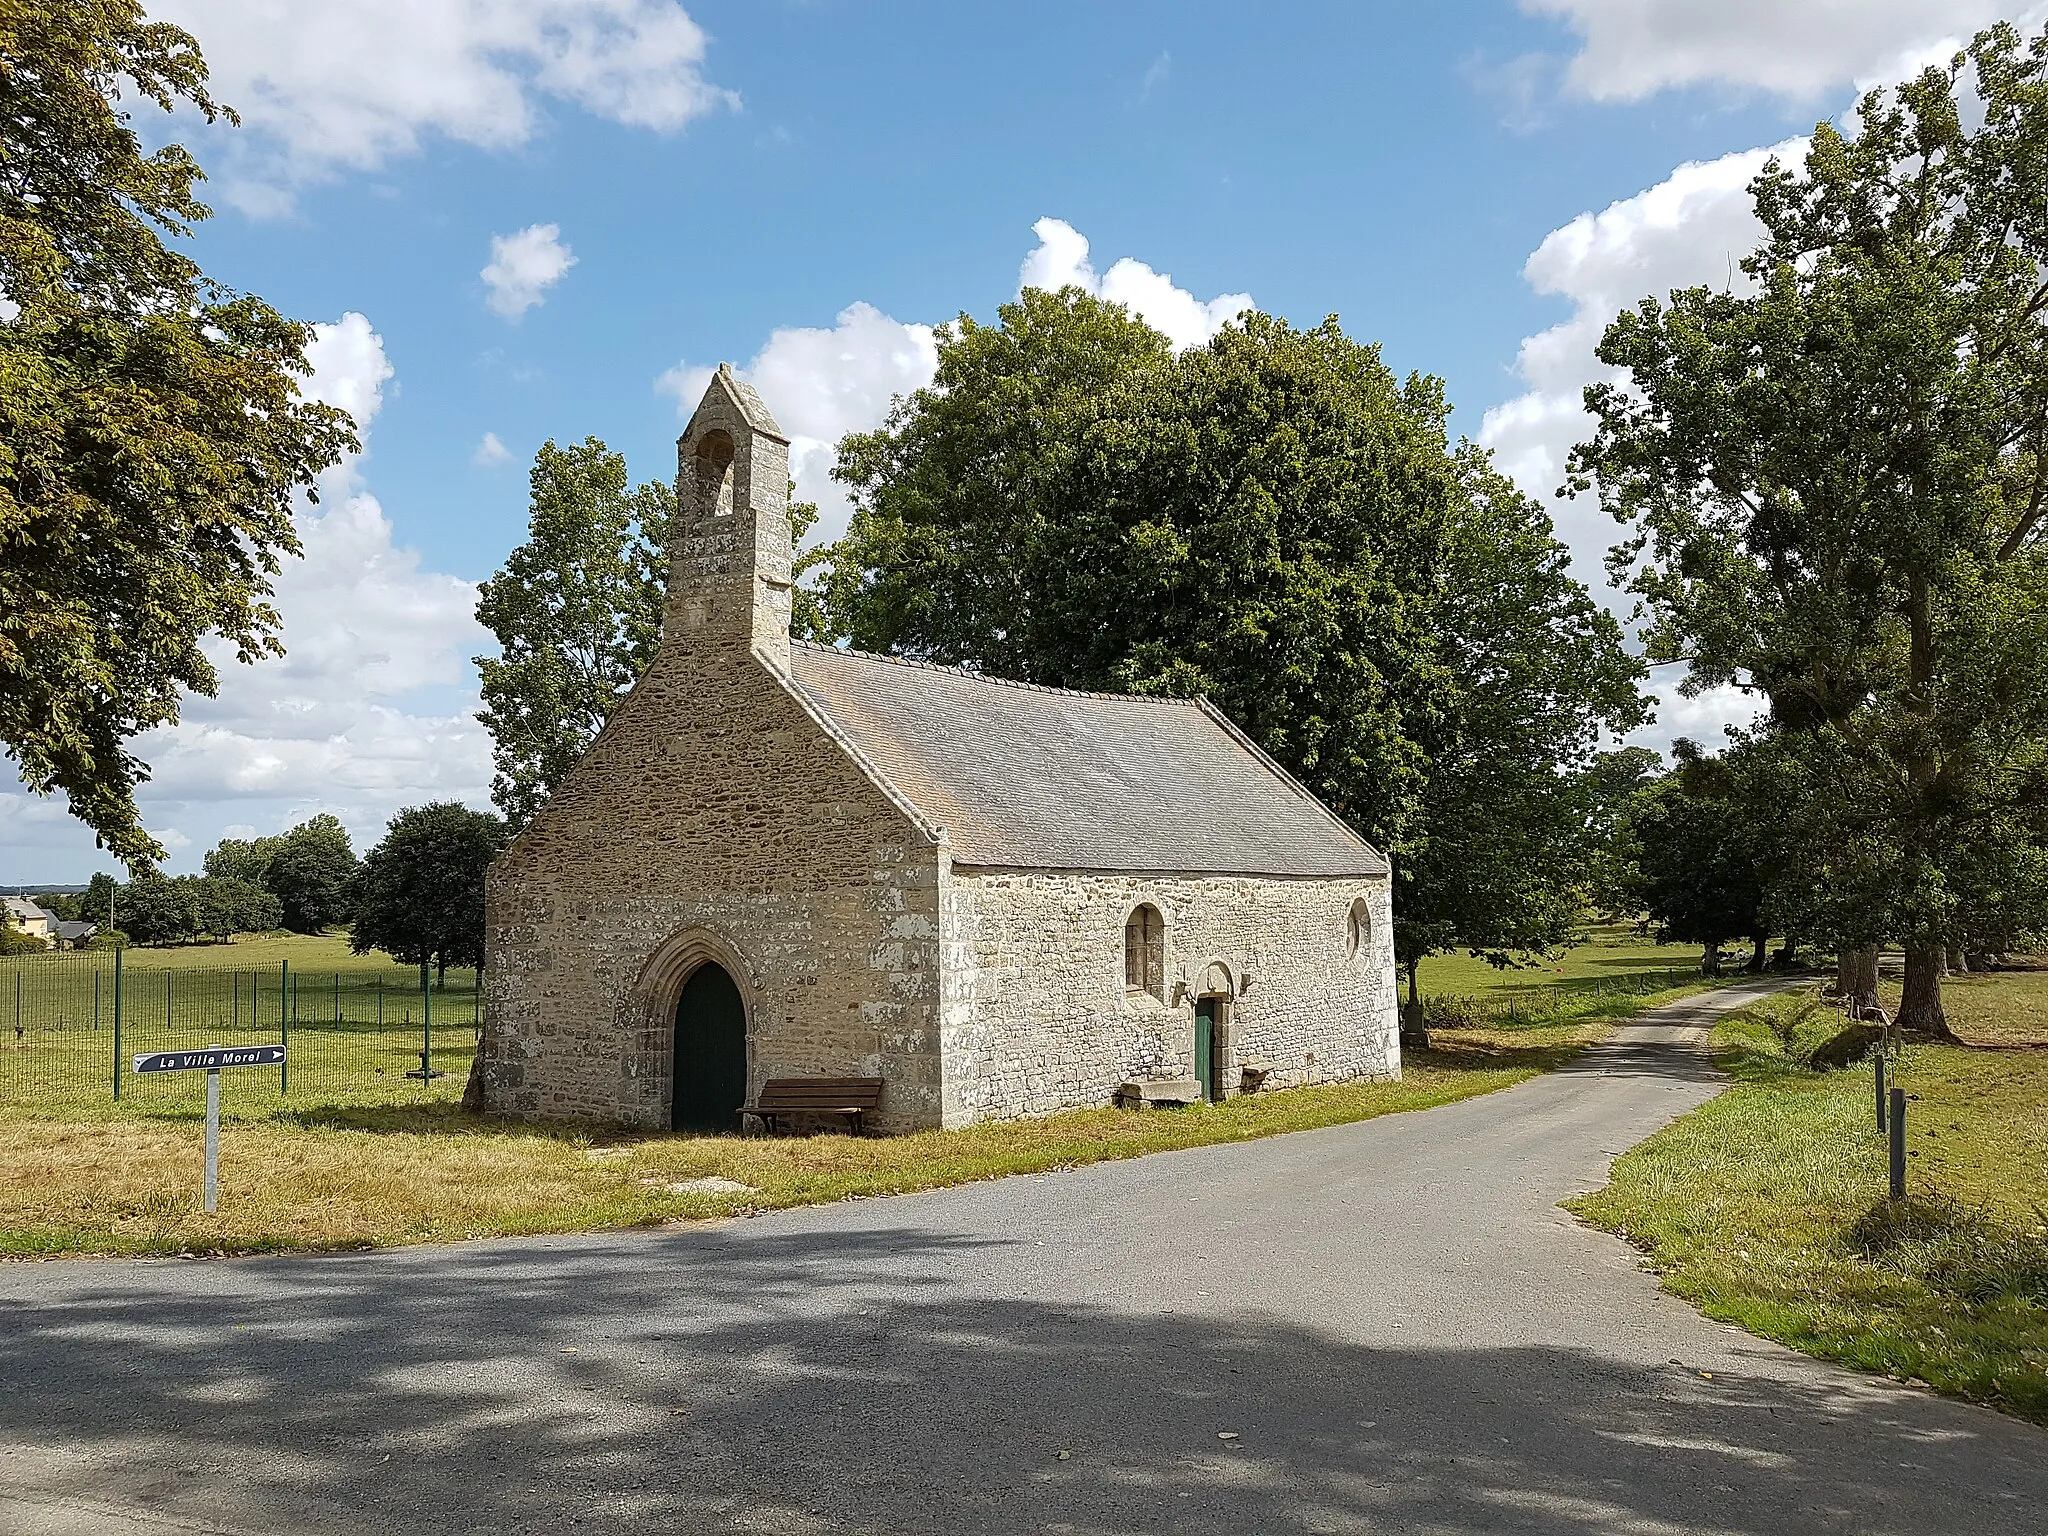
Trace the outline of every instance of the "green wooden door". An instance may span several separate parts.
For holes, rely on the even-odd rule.
[[[1215,1056],[1215,1025],[1216,999],[1204,998],[1197,1001],[1195,1023],[1195,1069],[1202,1098],[1213,1103],[1218,1098]]]
[[[675,1129],[732,1131],[738,1128],[737,1113],[746,1098],[745,1010],[738,988],[729,974],[716,963],[706,963],[688,978],[675,1011],[672,1122]]]

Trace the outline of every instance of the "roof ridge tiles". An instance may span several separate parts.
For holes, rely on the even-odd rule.
[[[793,637],[792,647],[825,654],[854,657],[906,668],[958,676],[981,683],[1027,691],[1067,697],[1121,701],[1200,709],[1200,700],[1164,696],[1082,690],[1045,685],[975,671],[963,666],[949,665],[831,645]]]

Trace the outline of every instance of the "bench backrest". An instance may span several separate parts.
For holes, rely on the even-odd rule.
[[[763,1084],[754,1107],[763,1110],[784,1110],[788,1111],[858,1109],[865,1111],[878,1108],[884,1084],[881,1078],[820,1078],[771,1079]]]

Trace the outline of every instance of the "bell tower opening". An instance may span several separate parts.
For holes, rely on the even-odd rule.
[[[699,515],[728,516],[733,512],[733,473],[734,447],[731,435],[722,429],[712,429],[703,435],[696,447],[694,486],[700,502]]]

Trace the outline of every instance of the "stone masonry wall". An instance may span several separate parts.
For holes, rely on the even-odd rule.
[[[747,647],[744,636],[702,637],[664,651],[553,799],[492,870],[488,890],[484,1088],[489,1108],[525,1119],[667,1126],[671,1099],[672,1011],[680,973],[659,997],[635,991],[652,959],[686,930],[707,930],[710,952],[727,959],[749,1007],[749,1095],[771,1075],[877,1075],[888,1079],[879,1128],[910,1129],[939,1123],[937,850]]]
[[[1218,1030],[1219,1087],[1234,1093],[1248,1061],[1270,1066],[1265,1087],[1400,1075],[1390,884],[1386,879],[1290,880],[1242,876],[1166,876],[969,869],[953,865],[941,876],[946,984],[942,1013],[945,1123],[950,1126],[1106,1103],[1125,1079],[1194,1076],[1194,999],[1226,975],[1229,994]],[[1153,903],[1165,917],[1167,998],[1161,1001],[1125,989],[1124,922],[1140,901]],[[1355,957],[1347,951],[1352,903],[1363,896],[1370,916],[1370,935]]]

